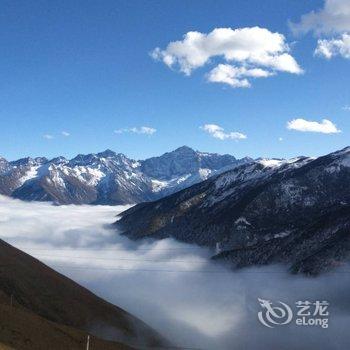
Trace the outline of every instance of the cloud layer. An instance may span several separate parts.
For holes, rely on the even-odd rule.
[[[262,267],[233,272],[208,260],[211,254],[208,250],[167,239],[156,241],[147,240],[139,242],[131,241],[105,226],[115,221],[115,215],[124,207],[92,206],[54,206],[47,203],[28,203],[0,196],[0,231],[3,239],[21,248],[109,301],[118,305],[142,319],[166,336],[178,347],[227,350],[238,349],[254,349],[265,350],[278,349],[291,350],[300,349],[317,350],[322,349],[345,350],[349,341],[350,306],[348,302],[350,290],[350,275],[341,271],[317,278],[308,278],[287,274],[284,267]],[[330,302],[330,326],[327,330],[313,327],[283,326],[269,330],[257,321],[257,313],[260,309],[257,297],[274,301],[282,300],[292,305],[299,300],[326,300]]]
[[[135,127],[129,128],[118,129],[114,131],[116,134],[129,133],[141,134],[152,135],[157,131],[156,129],[148,126],[143,126],[139,127]]]
[[[218,82],[227,84],[233,87],[246,87],[250,84],[247,79],[251,77],[257,78],[270,76],[278,72],[286,72],[294,74],[301,74],[303,71],[291,54],[289,53],[290,49],[283,35],[279,33],[274,33],[265,28],[255,27],[248,27],[235,29],[229,28],[217,28],[208,34],[195,31],[188,32],[184,35],[182,40],[170,42],[165,49],[157,48],[152,51],[151,56],[156,60],[162,61],[166,65],[171,68],[177,68],[186,75],[189,76],[193,71],[210,63],[215,59],[219,59],[223,60],[225,64],[220,64],[207,75],[210,82]]]
[[[53,134],[44,134],[43,137],[44,138],[48,140],[54,139],[55,137],[55,135]],[[68,137],[70,136],[70,133],[66,131],[62,131],[59,135],[59,136]]]
[[[220,140],[225,140],[229,139],[234,140],[240,140],[245,139],[248,137],[244,134],[239,132],[225,132],[224,128],[220,127],[219,125],[213,124],[206,124],[200,127],[200,128],[209,134],[213,137]]]
[[[315,121],[311,121],[300,118],[297,118],[287,122],[287,128],[290,130],[294,130],[304,132],[311,132],[329,134],[340,133],[341,131],[337,128],[335,124],[329,120],[325,119],[324,119],[320,122]]]

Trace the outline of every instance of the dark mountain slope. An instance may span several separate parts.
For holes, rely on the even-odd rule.
[[[288,264],[292,270],[316,273],[328,269],[349,257],[349,225],[350,221],[348,210],[350,203],[350,147],[317,159],[299,158],[289,161],[266,161],[262,160],[240,166],[206,181],[155,202],[138,205],[123,213],[123,218],[115,224],[127,236],[134,239],[150,236],[157,238],[172,237],[182,241],[213,247],[218,246],[221,252],[215,258],[228,260],[235,266],[243,266],[281,262]]]
[[[108,334],[108,339],[134,345],[151,346],[159,346],[163,341],[159,335],[144,323],[121,309],[105,301],[66,277],[51,269],[37,260],[0,240],[0,300],[12,295],[15,304],[47,320],[85,331],[103,338]]]

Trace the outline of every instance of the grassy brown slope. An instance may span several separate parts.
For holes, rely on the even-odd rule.
[[[105,339],[136,345],[152,347],[164,345],[165,341],[155,331],[140,320],[134,317],[123,310],[105,301],[71,280],[48,267],[39,261],[6,243],[0,240],[0,301],[8,298],[13,295],[14,306],[20,306],[50,321],[85,331]]]
[[[72,350],[85,349],[87,337],[86,333],[67,326],[60,325],[45,319],[21,308],[13,307],[8,305],[0,304],[0,349],[7,350],[11,349],[22,350],[58,350],[67,349]],[[118,343],[111,342],[92,337],[90,339],[91,349],[98,350],[130,350],[135,349],[128,346]]]

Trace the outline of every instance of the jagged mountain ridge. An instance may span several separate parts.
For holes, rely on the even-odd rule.
[[[292,271],[316,273],[330,269],[350,259],[350,147],[316,159],[303,157],[290,160],[259,160],[239,166],[170,196],[151,203],[140,204],[123,213],[120,221],[115,224],[124,234],[133,239],[148,237],[158,238],[173,237],[181,241],[212,247],[218,246],[219,251],[213,258],[228,261],[235,267],[276,263],[286,263]]]
[[[95,154],[79,155],[70,160],[63,157],[59,157],[49,160],[43,157],[33,158],[25,158],[10,162],[0,157],[0,193],[9,196],[25,200],[52,201],[58,204],[128,204],[154,200],[168,195],[206,179],[216,173],[243,163],[251,161],[250,157],[238,160],[233,156],[199,152],[184,146],[160,156],[140,161],[131,160],[123,154],[114,152],[110,150]]]

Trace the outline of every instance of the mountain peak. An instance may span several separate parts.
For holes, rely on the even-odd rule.
[[[17,160],[13,161],[11,161],[11,165],[21,165],[28,164],[31,160],[32,162],[32,158],[28,157],[24,157],[26,158],[21,158]]]
[[[52,164],[58,165],[59,164],[67,163],[68,161],[65,157],[61,156],[57,156],[59,157],[52,158],[49,162]]]
[[[182,152],[180,153],[187,152],[196,153],[196,151],[194,151],[191,147],[184,145],[180,147],[179,147],[172,152],[169,153],[178,153]]]
[[[109,149],[106,149],[105,151],[97,153],[97,156],[100,157],[107,158],[111,157],[115,157],[116,155],[117,154],[113,151]]]
[[[34,158],[34,161],[39,164],[43,164],[48,162],[48,159],[45,157],[38,157]]]
[[[177,176],[187,176],[190,174],[198,174],[202,169],[217,170],[224,167],[232,165],[237,162],[236,161],[235,157],[228,155],[223,155],[207,153],[202,153],[194,150],[188,146],[184,145],[170,152],[168,152],[160,156],[147,159],[141,162],[142,166],[142,171],[147,175],[153,178],[158,178],[164,180],[170,180]]]

